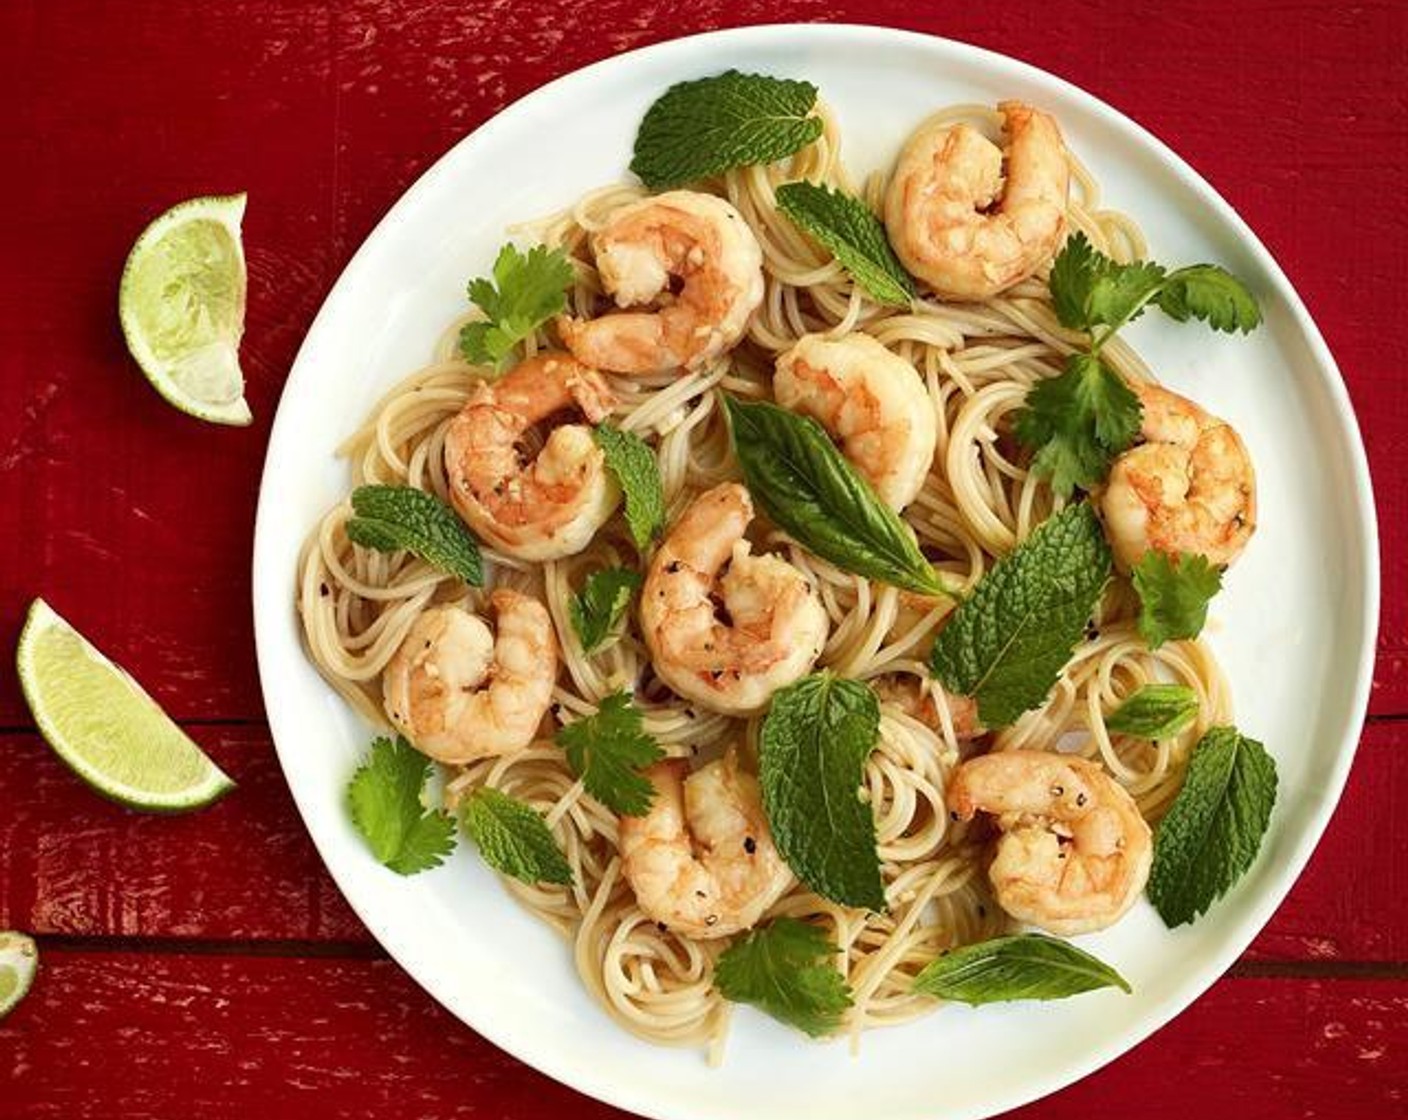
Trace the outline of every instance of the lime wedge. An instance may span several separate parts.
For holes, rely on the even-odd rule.
[[[209,804],[232,788],[234,784],[160,708],[134,680],[90,644],[40,598],[31,605],[17,650],[17,672],[27,701],[41,733],[57,753],[81,778],[102,794],[135,809],[162,812],[180,812]]]
[[[175,407],[203,420],[232,425],[248,425],[253,417],[243,397],[244,381],[237,354],[244,325],[247,277],[240,233],[246,195],[195,198],[176,205],[152,222],[137,240],[128,257],[120,284],[119,314],[128,349],[154,387]]]
[[[11,931],[0,931],[0,1020],[4,1018],[25,996],[30,988],[38,966],[38,952],[34,941],[25,934]]]

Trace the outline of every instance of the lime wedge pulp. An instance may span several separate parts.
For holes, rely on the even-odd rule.
[[[152,222],[134,243],[121,278],[118,313],[129,350],[154,387],[175,407],[204,420],[233,425],[249,424],[253,417],[243,397],[244,381],[237,354],[244,326],[247,278],[240,230],[246,195],[200,197],[176,205]]]
[[[24,934],[11,931],[0,931],[0,1019],[4,1018],[25,996],[31,987],[38,965],[37,947],[32,939]]]
[[[209,804],[232,788],[234,784],[160,708],[134,680],[90,644],[40,598],[31,605],[17,650],[17,670],[22,689],[40,732],[58,754],[81,778],[102,794],[134,809],[177,813]]]

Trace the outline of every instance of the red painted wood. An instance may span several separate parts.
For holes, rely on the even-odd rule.
[[[194,728],[193,732],[241,786],[217,806],[193,816],[171,818],[137,815],[100,799],[75,779],[34,735],[0,736],[0,802],[14,807],[0,822],[0,927],[26,928],[41,934],[212,939],[263,939],[371,943],[321,866],[292,804],[264,730]],[[1371,724],[1341,805],[1305,874],[1247,955],[1255,961],[1382,962],[1408,960],[1408,817],[1401,812],[1401,794],[1408,785],[1408,726],[1396,723]],[[1366,832],[1373,837],[1373,852],[1366,855]]]
[[[1277,255],[1327,336],[1359,411],[1377,489],[1386,580],[1372,712],[1408,716],[1408,599],[1397,576],[1408,558],[1408,475],[1397,462],[1408,435],[1402,310],[1408,290],[1408,7],[1396,0],[1335,5],[1306,0],[1193,0],[1158,6],[1053,0],[1036,3],[916,5],[909,0],[592,0],[498,2],[237,0],[211,6],[132,0],[117,6],[14,0],[0,17],[0,146],[13,166],[0,186],[0,646],[12,640],[29,597],[41,593],[133,671],[178,718],[260,721],[247,601],[254,498],[268,425],[295,349],[332,280],[381,213],[446,147],[509,102],[564,71],[645,43],[733,23],[829,19],[888,24],[944,34],[1024,58],[1091,90],[1168,140],[1232,202]],[[396,1116],[608,1114],[529,1072],[454,1024],[388,962],[74,953],[49,948],[40,988],[0,1032],[0,1115],[131,1115],[289,1113]],[[226,803],[189,819],[140,819],[97,800],[65,775],[31,735],[0,736],[0,923],[80,935],[220,939],[343,941],[365,937],[316,861],[258,726],[195,730],[242,784]],[[1196,1110],[1264,1116],[1366,1116],[1404,1113],[1406,994],[1401,981],[1228,980],[1133,1056],[1027,1114],[1059,1117],[1132,1101],[1157,1118]],[[168,409],[126,359],[115,321],[116,283],[127,247],[148,218],[183,196],[249,189],[246,239],[252,283],[244,358],[257,424],[247,431],[213,430]],[[1371,726],[1345,801],[1314,863],[1251,954],[1292,969],[1342,968],[1346,961],[1408,962],[1403,724]],[[11,672],[0,669],[0,729],[29,725]]]
[[[238,1117],[262,1114],[353,1118],[472,1116],[517,1120],[625,1116],[537,1075],[456,1022],[390,962],[206,957],[41,950],[41,973],[26,1003],[0,1026],[0,1051],[12,1057],[4,1082],[6,1115],[17,1120],[106,1118],[120,1098],[123,1115]],[[1237,980],[1219,986],[1156,1037],[1106,1070],[1012,1117],[1082,1120],[1116,1105],[1134,1103],[1147,1120],[1184,1120],[1191,1108],[1260,1120],[1313,1116],[1377,1117],[1401,1114],[1404,1107],[1408,982]],[[935,1112],[942,1107],[942,1077],[935,1078]],[[833,1045],[837,1061],[848,1061],[842,1044]]]

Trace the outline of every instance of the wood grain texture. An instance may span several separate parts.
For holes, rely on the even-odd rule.
[[[0,735],[0,804],[14,807],[0,822],[0,926],[75,937],[173,938],[223,942],[268,939],[290,942],[371,945],[369,937],[332,884],[298,819],[264,731],[250,728],[192,728],[192,732],[240,785],[217,806],[193,816],[172,818],[137,815],[100,799],[77,781],[34,735]],[[1248,960],[1332,964],[1408,961],[1408,820],[1397,805],[1408,782],[1408,723],[1371,724],[1339,809],[1306,872],[1248,953]],[[1365,835],[1372,835],[1375,854],[1366,858]]]
[[[121,1116],[139,1118],[191,1115],[211,1118],[310,1115],[332,1118],[459,1117],[535,1120],[570,1116],[586,1120],[625,1116],[537,1075],[454,1020],[390,962],[187,957],[153,953],[74,952],[41,948],[41,973],[27,1002],[0,1026],[0,1052],[12,1056],[8,1070],[0,1066],[0,1097],[11,1120],[96,1120],[112,1116],[119,1082]],[[1185,1120],[1191,1101],[1213,1105],[1216,1114],[1275,1120],[1322,1115],[1369,1117],[1400,1115],[1405,1102],[1404,1049],[1408,1033],[1408,982],[1235,980],[1223,983],[1157,1036],[1101,1073],[1012,1116],[1048,1120],[1080,1120],[1138,1100],[1138,1114],[1148,1120]],[[935,1110],[942,1108],[942,1082],[935,1079]],[[832,1045],[837,1061],[849,1060],[839,1042]]]

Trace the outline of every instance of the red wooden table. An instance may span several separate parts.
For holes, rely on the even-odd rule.
[[[91,795],[58,764],[35,733],[11,672],[0,672],[0,924],[37,934],[43,970],[28,1000],[0,1026],[0,1115],[29,1117],[286,1115],[539,1117],[619,1115],[539,1076],[457,1024],[382,954],[326,877],[293,809],[263,719],[253,657],[248,574],[256,486],[268,427],[293,353],[336,274],[385,209],[441,151],[508,103],[552,77],[634,46],[729,24],[790,19],[876,22],[934,32],[1013,54],[1078,83],[1167,139],[1233,203],[1280,260],[1330,341],[1356,403],[1376,480],[1386,593],[1370,717],[1343,802],[1307,873],[1244,959],[1187,1013],[1121,1061],[1021,1115],[1081,1118],[1103,1103],[1131,1102],[1147,1117],[1401,1116],[1408,1108],[1408,672],[1408,478],[1396,457],[1408,440],[1408,332],[1408,7],[1396,0],[1341,5],[1289,0],[1102,5],[1086,0],[923,6],[911,0],[748,0],[438,3],[236,0],[215,4],[7,0],[0,12],[0,139],[8,168],[0,192],[0,643],[10,648],[28,599],[41,593],[133,672],[241,784],[233,797],[193,817],[134,816]],[[126,359],[115,316],[117,279],[130,241],[154,213],[182,197],[247,189],[250,302],[244,357],[256,422],[249,430],[213,429],[170,410]]]

